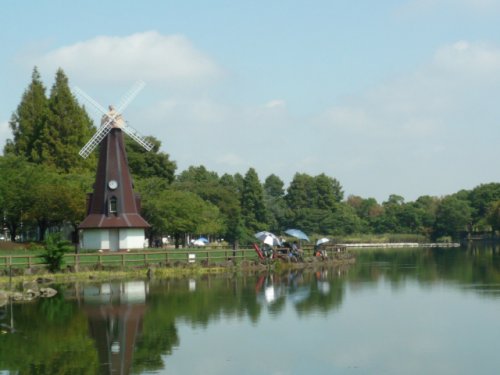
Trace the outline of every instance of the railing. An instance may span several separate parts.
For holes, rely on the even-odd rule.
[[[230,259],[237,260],[257,260],[258,257],[254,249],[242,248],[237,250],[233,250],[228,248],[216,249],[189,249],[162,250],[154,251],[120,252],[100,252],[73,254],[64,254],[64,265],[74,266],[76,270],[80,266],[92,266],[97,265],[104,266],[117,265],[123,268],[127,266],[134,265],[148,266],[151,265],[167,265],[177,263],[194,263],[205,262],[209,263],[225,261]],[[9,255],[5,256],[0,256],[0,269],[19,268],[29,268],[37,266],[47,266],[41,255]],[[333,257],[340,252],[344,252],[346,248],[334,247],[325,248],[327,255]],[[304,248],[304,256],[311,256],[313,251],[312,248]]]
[[[126,252],[118,252],[67,254],[64,255],[64,264],[77,267],[79,266],[102,265],[119,265],[123,267],[130,265],[142,265],[146,266],[154,264],[168,264],[178,262],[182,263],[209,262],[216,262],[230,259],[249,260],[257,258],[255,251],[252,249],[240,249],[236,250],[228,249],[178,249],[176,250],[152,251]],[[34,266],[45,266],[42,255],[9,255],[7,256],[0,256],[0,268],[30,268]]]

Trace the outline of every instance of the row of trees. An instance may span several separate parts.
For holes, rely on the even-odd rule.
[[[468,233],[500,230],[500,184],[496,183],[481,185],[469,191],[464,190],[446,197],[423,196],[412,202],[406,202],[399,195],[391,195],[386,202],[379,203],[373,198],[354,196],[345,197],[340,182],[324,174],[313,176],[298,172],[287,188],[279,177],[273,174],[261,181],[253,167],[244,174],[218,174],[201,166],[193,166],[177,174],[177,166],[166,153],[160,151],[161,142],[153,137],[147,137],[154,145],[154,149],[148,153],[135,143],[127,140],[127,153],[136,188],[143,197],[142,215],[153,225],[148,234],[151,239],[168,234],[174,237],[178,245],[187,234],[202,234],[222,238],[235,245],[253,241],[253,233],[264,229],[279,233],[290,227],[300,228],[307,233],[330,236],[342,236],[360,233],[412,233],[435,239],[442,237],[458,238]],[[48,228],[70,223],[75,229],[84,217],[86,193],[92,191],[96,162],[95,155],[83,160],[77,153],[96,129],[86,112],[71,93],[65,73],[59,68],[48,97],[36,67],[32,75],[32,79],[10,121],[13,138],[7,142],[0,160],[0,208],[5,226],[14,240],[20,232],[35,228],[41,240]]]

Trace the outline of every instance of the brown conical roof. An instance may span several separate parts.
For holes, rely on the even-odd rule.
[[[140,198],[133,190],[133,184],[128,165],[122,130],[118,128],[112,128],[100,145],[100,153],[93,193],[89,194],[87,205],[87,218],[79,225],[79,229],[104,228],[146,228],[151,226],[140,216]]]

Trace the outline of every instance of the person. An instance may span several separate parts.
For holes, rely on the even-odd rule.
[[[294,241],[292,244],[292,254],[298,258],[298,259],[302,259],[302,250],[301,250],[299,245],[298,245],[297,241]]]
[[[273,248],[269,245],[265,243],[264,243],[262,248],[262,252],[265,257],[270,258],[272,257],[273,252]]]
[[[323,259],[327,257],[327,254],[325,249],[323,248],[322,244],[319,244],[314,246],[314,255],[318,257],[320,257],[320,255]]]

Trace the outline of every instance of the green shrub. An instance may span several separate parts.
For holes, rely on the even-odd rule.
[[[50,272],[55,272],[60,271],[63,264],[64,258],[64,254],[71,251],[72,247],[69,241],[62,240],[60,234],[56,233],[57,234],[50,234],[46,237],[44,249],[42,255],[42,257],[47,265]]]

